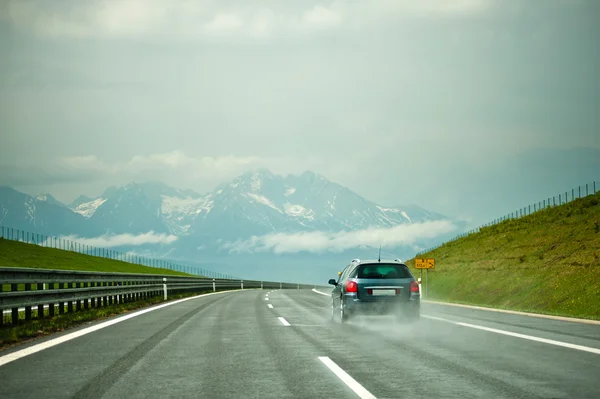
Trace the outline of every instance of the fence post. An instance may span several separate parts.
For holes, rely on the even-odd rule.
[[[561,194],[559,194],[559,205],[562,205]]]
[[[280,289],[282,289],[282,283],[280,281]]]
[[[163,277],[163,286],[164,300],[167,300],[167,278],[165,277]]]
[[[261,281],[261,290],[264,289],[263,286],[263,281]]]
[[[596,183],[594,180],[593,185],[593,189],[595,195],[596,192]]]
[[[243,284],[243,280],[241,280],[241,287],[242,291],[244,288]]]
[[[216,292],[216,283],[214,277],[212,281],[213,288],[213,292]]]
[[[590,195],[589,194],[588,185],[586,182],[586,196]]]

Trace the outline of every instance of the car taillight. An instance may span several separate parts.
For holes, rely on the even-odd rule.
[[[413,293],[418,293],[419,291],[419,286],[417,282],[416,281],[412,281],[410,284],[410,292]]]
[[[356,282],[352,281],[348,281],[346,284],[346,292],[351,293],[356,293],[358,290],[358,286]]]

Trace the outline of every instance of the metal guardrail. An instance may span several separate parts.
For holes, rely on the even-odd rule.
[[[239,289],[311,289],[317,286],[311,285],[268,281],[224,279],[151,274],[130,274],[23,268],[0,267],[0,327],[7,323],[15,325],[19,322],[20,312],[24,312],[25,321],[32,318],[32,308],[37,309],[37,318],[53,317],[58,309],[59,314],[93,308],[132,302],[162,296],[166,300],[170,294],[193,293]]]

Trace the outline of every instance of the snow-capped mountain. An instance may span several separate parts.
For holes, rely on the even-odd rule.
[[[91,235],[95,233],[89,230],[84,222],[84,218],[73,212],[48,194],[35,197],[30,196],[17,191],[9,187],[0,187],[0,225],[5,227],[21,229],[25,231],[39,234],[54,235],[61,235],[67,233],[76,231],[83,235]]]
[[[65,205],[59,201],[49,193],[44,193],[35,197],[36,200],[45,202],[51,204],[64,207]]]
[[[399,224],[412,223],[411,216],[401,208],[384,208],[362,197],[346,188],[312,172],[306,172],[299,176],[291,175],[286,177],[275,175],[266,169],[240,176],[229,183],[221,185],[213,192],[203,198],[206,211],[188,229],[189,235],[202,229],[220,230],[219,237],[235,238],[255,234],[263,234],[271,232],[289,232],[323,230],[327,231],[358,230],[370,227],[391,227]],[[434,220],[442,215],[429,217],[420,211],[414,214],[415,221]],[[237,229],[224,231],[223,227],[229,228],[233,222],[239,227]]]
[[[122,187],[110,187],[101,195],[95,198],[82,196],[66,207],[48,193],[34,198],[8,188],[0,189],[0,225],[36,230],[41,224],[57,234],[91,237],[103,234],[139,234],[151,231],[179,236],[178,244],[195,248],[222,240],[229,241],[272,233],[290,233],[308,231],[351,231],[374,227],[388,227],[447,218],[416,206],[383,207],[316,173],[306,172],[300,175],[279,176],[264,169],[242,175],[217,187],[214,191],[202,195],[190,190],[180,190],[159,182],[131,183]]]

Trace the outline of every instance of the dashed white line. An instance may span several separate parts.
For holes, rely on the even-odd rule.
[[[372,394],[359,383],[355,380],[328,357],[319,357],[319,360],[325,364],[330,370],[362,399],[376,399],[376,397]]]
[[[268,301],[270,299],[267,297],[264,299]]]
[[[278,317],[279,321],[285,326],[290,326],[290,324],[286,319],[282,317]]]
[[[267,306],[272,309],[273,307],[273,305],[272,304],[268,304]]]
[[[420,317],[446,322],[460,326],[472,328],[495,333],[529,340],[563,347],[587,352],[596,354],[600,354],[600,349],[559,341],[522,334],[509,331],[486,327],[467,323],[451,321],[443,318],[425,315]]]

